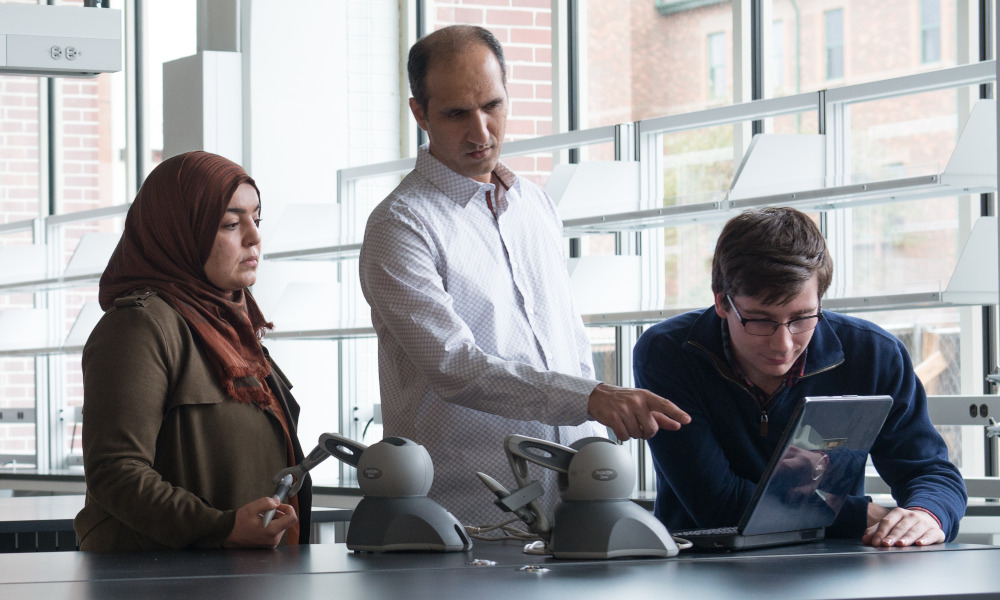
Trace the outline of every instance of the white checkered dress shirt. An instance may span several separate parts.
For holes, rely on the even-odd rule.
[[[436,475],[430,495],[465,524],[492,524],[509,517],[492,504],[495,497],[475,476],[476,470],[486,472],[512,490],[516,487],[502,446],[507,435],[515,433],[568,445],[584,436],[606,436],[606,427],[587,419],[587,399],[595,386],[590,345],[571,296],[560,222],[553,202],[540,188],[499,164],[494,173],[508,189],[459,176],[429,154],[426,146],[420,149],[415,168],[369,216],[360,258],[361,284],[379,340],[379,373],[385,436],[403,436],[426,446],[432,458]],[[559,497],[555,472],[531,464],[532,475],[547,489],[542,502],[550,512]],[[489,193],[498,216],[495,220],[486,201]]]

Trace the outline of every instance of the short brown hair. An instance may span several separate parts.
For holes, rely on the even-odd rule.
[[[825,294],[832,280],[833,264],[824,237],[812,219],[796,209],[784,207],[771,207],[746,211],[727,222],[718,238],[712,264],[712,292],[752,297],[768,305],[783,304],[795,298],[810,278],[817,276],[819,299]]]
[[[425,112],[428,108],[430,94],[426,87],[426,77],[433,62],[440,60],[446,60],[451,56],[463,51],[472,44],[481,44],[490,49],[499,63],[503,86],[506,91],[506,64],[502,46],[495,36],[488,30],[479,26],[459,24],[440,29],[419,39],[411,48],[408,55],[407,70],[412,96]]]

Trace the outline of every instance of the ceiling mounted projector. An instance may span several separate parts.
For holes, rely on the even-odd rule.
[[[107,8],[0,3],[0,75],[29,75],[53,77],[93,77],[101,73],[121,71],[122,67],[122,33],[121,10]]]

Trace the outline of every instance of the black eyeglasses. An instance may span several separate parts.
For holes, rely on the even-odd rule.
[[[786,326],[791,334],[801,334],[815,329],[821,316],[821,312],[814,315],[799,318],[786,322],[778,322],[770,320],[760,319],[746,319],[742,317],[738,309],[728,293],[726,297],[747,334],[757,336],[770,336],[774,334],[781,325]]]

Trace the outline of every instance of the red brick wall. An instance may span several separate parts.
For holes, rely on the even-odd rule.
[[[61,108],[63,152],[61,162],[64,176],[62,205],[59,210],[66,213],[92,209],[110,204],[112,196],[110,185],[110,167],[112,156],[110,133],[111,115],[110,76],[103,75],[93,79],[64,79],[60,81],[63,97],[63,104]]]
[[[38,79],[33,77],[0,76],[0,224],[28,220],[39,215],[39,108]],[[0,244],[11,243],[10,236],[0,236]],[[18,236],[20,244],[26,236]]]
[[[549,0],[443,0],[434,3],[433,30],[455,23],[481,25],[490,30],[503,45],[507,64],[507,85],[510,103],[507,125],[507,141],[547,135],[553,133],[552,42],[551,4]],[[504,157],[504,162],[521,175],[543,184],[552,168],[551,156],[531,157]]]
[[[698,110],[710,105],[732,102],[732,85],[726,102],[709,100],[707,37],[712,33],[723,32],[727,35],[726,77],[732,80],[732,3],[724,2],[661,16],[652,0],[603,0],[587,2],[587,61],[585,78],[588,112],[585,118],[588,128]],[[919,3],[911,0],[886,0],[875,3],[861,0],[819,0],[803,1],[774,0],[772,18],[782,21],[784,34],[784,89],[776,91],[776,96],[898,76],[955,64],[955,4],[941,1],[941,62],[921,65]],[[830,82],[825,77],[824,12],[838,8],[843,8],[846,49],[845,78]],[[798,87],[795,82],[796,21],[799,33]]]
[[[32,77],[0,76],[0,223],[9,223],[29,220],[39,215],[40,174],[39,147],[39,79]],[[31,358],[7,357],[0,359],[0,408],[15,407],[33,407],[35,403],[34,362]],[[0,425],[0,453],[34,453],[34,427],[22,425]],[[33,297],[29,294],[0,294],[0,310],[7,310],[33,307]],[[0,246],[31,243],[31,232],[27,231],[0,236]]]

